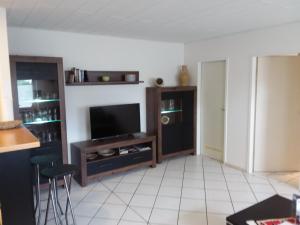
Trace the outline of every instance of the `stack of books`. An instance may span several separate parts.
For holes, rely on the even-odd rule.
[[[85,72],[86,71],[73,67],[71,70],[70,74],[69,75],[69,83],[81,83],[87,81],[86,79]]]

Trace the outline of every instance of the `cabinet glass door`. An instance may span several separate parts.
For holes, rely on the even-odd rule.
[[[162,144],[163,154],[168,154],[173,153],[184,150],[188,150],[193,148],[193,130],[194,116],[193,118],[194,107],[193,103],[194,97],[192,91],[184,91],[180,92],[168,92],[162,93],[161,102],[161,115],[162,137]]]
[[[61,131],[60,108],[60,99],[58,79],[57,64],[53,63],[38,63],[16,62],[16,76],[18,107],[18,117],[22,120],[24,125],[37,137],[38,137],[41,143],[41,148],[33,154],[43,154],[54,153],[61,154]]]

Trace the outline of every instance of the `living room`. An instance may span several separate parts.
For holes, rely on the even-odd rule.
[[[58,87],[55,91],[36,90],[32,95],[34,99],[59,99],[59,119],[63,124],[57,133],[55,125],[47,130],[34,133],[40,145],[61,135],[64,140],[61,155],[65,164],[74,164],[76,160],[72,159],[78,142],[91,141],[93,124],[90,112],[92,107],[99,108],[137,104],[139,109],[134,113],[124,110],[117,115],[128,114],[127,121],[140,123],[137,129],[129,132],[146,132],[149,136],[145,142],[155,153],[149,161],[138,167],[121,170],[117,168],[110,173],[101,173],[83,181],[82,164],[77,165],[82,174],[73,180],[70,195],[76,224],[154,224],[186,225],[201,224],[225,224],[227,217],[277,194],[291,200],[298,193],[299,169],[294,161],[298,159],[297,152],[290,151],[287,163],[278,164],[273,168],[256,169],[257,161],[267,165],[266,156],[260,158],[257,149],[264,149],[259,144],[257,117],[262,112],[257,97],[261,86],[256,84],[261,57],[292,57],[298,60],[300,48],[299,2],[290,0],[284,3],[280,1],[256,1],[252,3],[233,1],[178,1],[172,2],[123,1],[59,1],[8,0],[0,2],[0,31],[1,66],[0,75],[1,121],[21,119],[26,128],[39,125],[25,125],[34,122],[30,113],[20,113],[16,99],[22,99],[16,80],[21,63],[56,63]],[[217,117],[208,117],[214,121],[222,120],[218,127],[212,126],[212,142],[220,131],[222,155],[218,160],[206,150],[204,118],[204,94],[205,62],[224,62],[222,103],[220,103]],[[186,131],[191,148],[185,148],[183,152],[165,157],[162,152],[164,140],[160,141],[160,135],[165,135],[157,128],[177,120],[192,121],[192,126],[181,127],[182,138],[178,137],[176,132],[170,134],[167,143],[173,144],[182,139]],[[55,197],[55,190],[51,196],[46,180],[42,182],[40,200],[34,187],[29,197],[34,220],[26,224],[45,224],[47,200]],[[4,193],[11,188],[14,194],[19,193],[16,183],[12,179],[13,189],[8,185],[1,191],[0,200],[4,225],[20,223],[6,222],[15,204],[5,207]],[[180,91],[194,93],[188,103],[167,100],[163,107],[167,114],[161,114],[162,101],[170,98],[179,99]],[[65,223],[65,216],[50,210],[47,224]],[[64,188],[58,187],[57,206],[67,202]],[[188,70],[188,86],[179,78],[184,64]],[[70,78],[77,73],[76,68],[83,72],[83,82],[79,84]],[[284,213],[266,218],[247,218],[247,220],[272,219],[294,216]],[[107,141],[115,148],[121,148],[125,139]],[[142,140],[130,139],[128,145],[143,144],[144,137],[134,137]],[[187,109],[186,105],[193,108],[186,118],[180,110]],[[133,74],[134,82],[127,84],[124,76]],[[120,73],[121,84],[108,84],[118,78]],[[93,157],[94,150],[87,150],[85,157]],[[296,138],[287,140],[299,147]],[[297,91],[295,86],[291,99],[296,99]],[[18,170],[7,174],[14,177]],[[74,223],[70,211],[69,223]],[[135,6],[125,11],[128,4]],[[80,154],[86,150],[80,145]],[[55,117],[53,109],[48,115]],[[267,138],[274,140],[279,134]],[[174,115],[167,111],[178,110]],[[24,152],[35,152],[35,148]],[[271,110],[264,110],[266,116]],[[271,161],[279,162],[278,157]],[[285,157],[281,151],[280,159]],[[105,81],[107,75],[111,81]],[[36,176],[33,171],[30,176]],[[98,83],[92,85],[87,82]],[[233,224],[232,220],[226,221]]]

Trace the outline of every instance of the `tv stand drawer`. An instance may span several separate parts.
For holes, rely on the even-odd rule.
[[[93,163],[88,164],[87,167],[87,176],[99,173],[106,172],[112,170],[117,169],[135,164],[153,160],[152,159],[152,151],[147,151],[135,153],[130,153],[126,155],[123,155],[119,157],[110,159],[107,159]]]
[[[145,151],[143,152],[136,153],[125,155],[124,154],[123,161],[123,166],[126,166],[143,162],[150,161],[152,160],[152,151]]]

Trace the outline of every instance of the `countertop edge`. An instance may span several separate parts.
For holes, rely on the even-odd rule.
[[[21,127],[17,128],[4,130],[0,130],[0,154],[2,153],[6,153],[25,150],[27,149],[36,148],[40,147],[40,143],[38,139],[27,129],[24,127]]]

